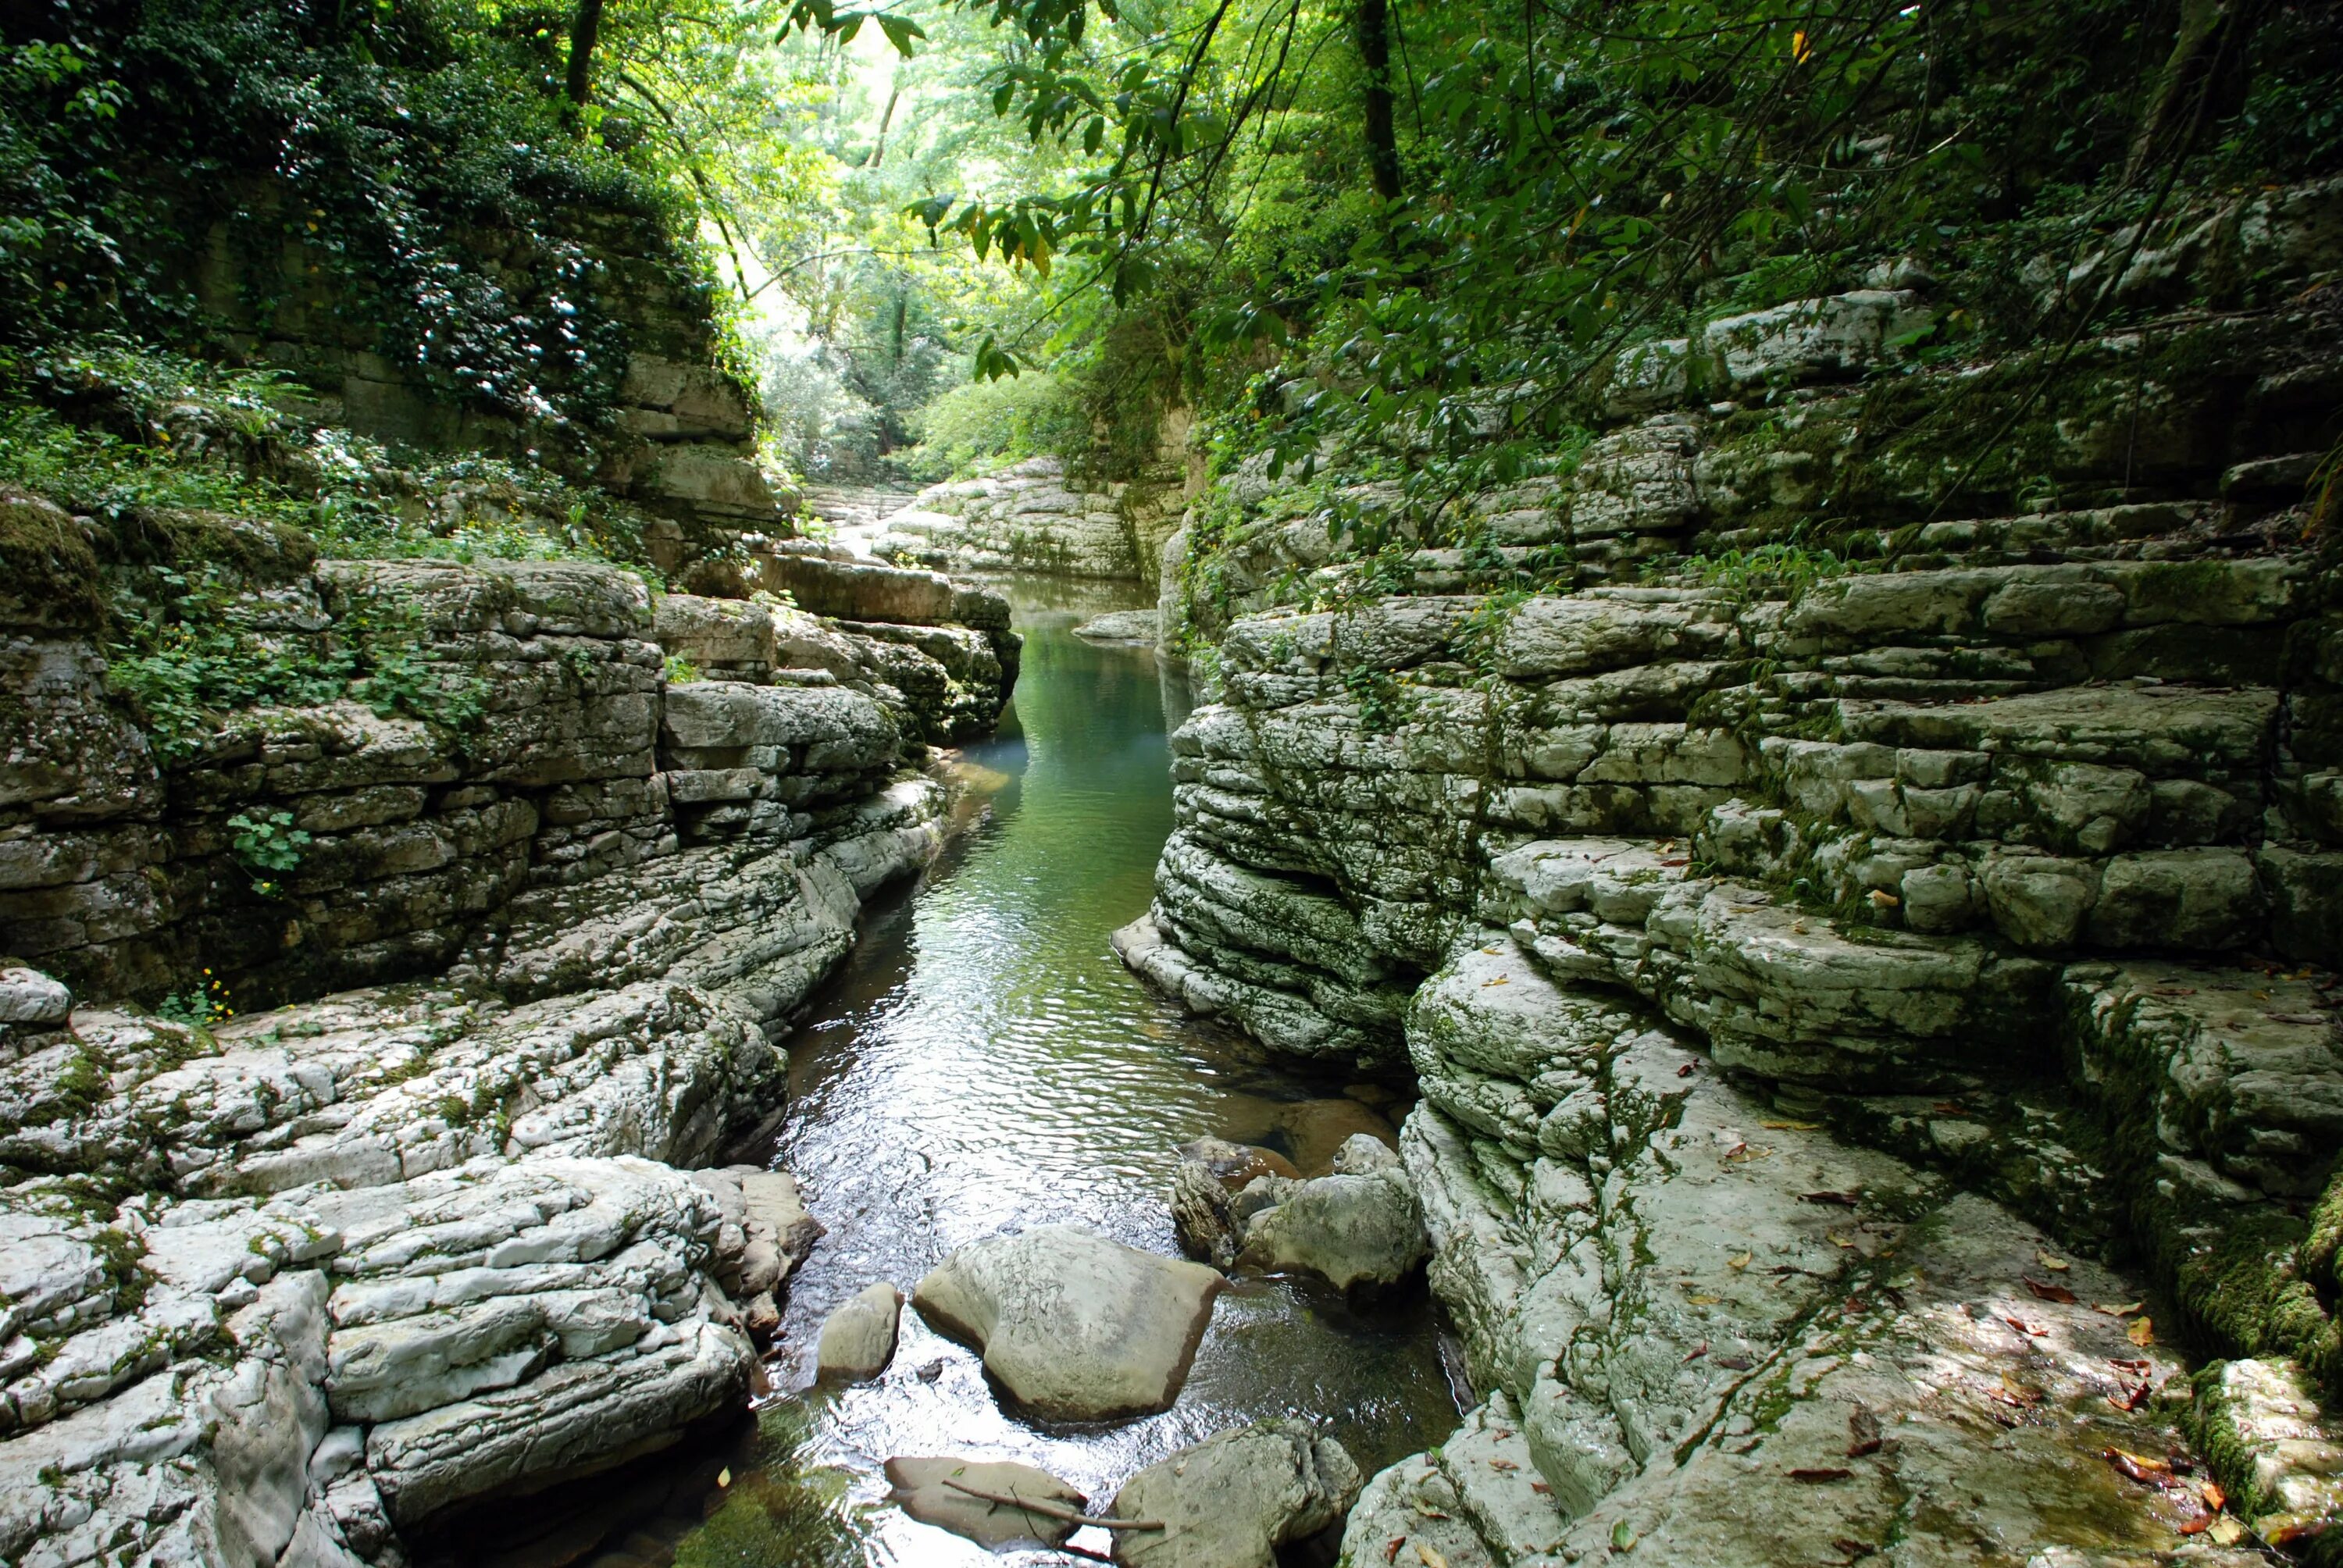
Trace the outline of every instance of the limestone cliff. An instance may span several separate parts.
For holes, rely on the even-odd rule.
[[[740,1410],[786,1275],[817,1232],[782,1175],[706,1166],[776,1106],[785,1020],[851,944],[860,900],[941,847],[944,787],[916,765],[928,745],[988,729],[1007,696],[1017,648],[1000,597],[929,574],[825,561],[830,618],[758,602],[650,596],[635,575],[588,563],[314,562],[298,554],[247,558],[239,587],[308,668],[339,668],[337,648],[373,649],[346,698],[221,714],[196,733],[151,732],[105,683],[106,655],[89,606],[11,598],[1,652],[0,949],[40,967],[0,969],[0,1548],[8,1560],[397,1564],[404,1534],[475,1500],[590,1473],[675,1442],[697,1421]],[[381,681],[465,699],[402,711]],[[73,527],[37,500],[13,499],[17,520]]]
[[[1347,557],[1324,522],[1336,499],[1395,506],[1395,486],[1335,497],[1239,467],[1191,510],[1164,586],[1166,640],[1193,648],[1212,696],[1174,739],[1177,816],[1151,913],[1118,939],[1127,961],[1169,993],[1286,1051],[1412,1072],[1422,1094],[1403,1141],[1437,1245],[1433,1284],[1463,1328],[1483,1406],[1456,1442],[1373,1481],[1346,1539],[1350,1562],[1549,1563],[1637,1547],[1673,1562],[2098,1562],[2179,1543],[2100,1451],[2152,1452],[2186,1422],[2264,1534],[2315,1533],[2334,1513],[2335,1462],[2306,1389],[2343,1390],[2323,1190],[2343,1141],[2343,1046],[2331,972],[2343,956],[2343,738],[2334,529],[2304,498],[2343,398],[2343,328],[2330,290],[2341,187],[2329,182],[2234,203],[2174,252],[2139,260],[2141,297],[2185,295],[2191,268],[2258,279],[2247,299],[1996,364],[1906,356],[1928,280],[1884,263],[1875,287],[1729,318],[1625,355],[1587,398],[1593,438],[1538,478],[1459,499],[1446,542]],[[2191,1386],[2163,1339],[2239,1361]],[[1948,478],[1977,477],[1991,512],[1940,515]]]

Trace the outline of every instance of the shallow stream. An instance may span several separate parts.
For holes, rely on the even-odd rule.
[[[932,1332],[907,1304],[895,1362],[879,1382],[835,1392],[805,1392],[818,1326],[830,1309],[876,1280],[910,1289],[952,1250],[1006,1231],[1063,1221],[1160,1252],[1177,1253],[1164,1201],[1181,1144],[1205,1133],[1279,1149],[1306,1172],[1322,1171],[1342,1139],[1362,1130],[1390,1139],[1402,1106],[1385,1085],[1298,1074],[1222,1030],[1185,1019],[1146,992],[1111,953],[1108,934],[1147,908],[1156,855],[1172,824],[1166,732],[1185,715],[1185,689],[1143,648],[1090,646],[1070,634],[1081,618],[1132,600],[1026,588],[1017,594],[1024,668],[997,739],[967,749],[971,823],[927,877],[872,907],[860,947],[790,1042],[790,1101],[769,1158],[796,1176],[828,1232],[793,1282],[761,1433],[723,1460],[724,1484],[655,1528],[601,1555],[602,1563],[937,1565],[1068,1561],[1054,1553],[992,1553],[883,1507],[882,1462],[891,1455],[943,1453],[1021,1460],[1050,1469],[1102,1503],[1132,1471],[1226,1427],[1294,1412],[1326,1422],[1366,1473],[1444,1438],[1457,1420],[1431,1303],[1423,1294],[1356,1311],[1322,1285],[1286,1279],[1237,1279],[1222,1295],[1182,1395],[1168,1412],[1092,1426],[1036,1423],[1004,1411],[971,1352]],[[1085,1531],[1075,1543],[1103,1550],[1104,1532]]]

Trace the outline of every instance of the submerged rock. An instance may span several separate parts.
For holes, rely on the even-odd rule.
[[[990,1549],[1030,1541],[1052,1548],[1062,1544],[1080,1526],[1073,1522],[993,1500],[1007,1498],[1042,1503],[1059,1510],[1080,1512],[1088,1500],[1068,1483],[1035,1467],[1011,1462],[976,1462],[946,1457],[899,1457],[887,1460],[884,1469],[891,1486],[890,1499],[913,1518],[961,1535]]]
[[[1019,1404],[1049,1418],[1088,1421],[1168,1409],[1180,1392],[1222,1281],[1213,1270],[1139,1251],[1071,1227],[1050,1226],[964,1248],[919,1282],[913,1304],[939,1331],[978,1346],[988,1370]]]
[[[1277,1548],[1318,1533],[1341,1521],[1360,1490],[1361,1475],[1341,1443],[1300,1422],[1277,1422],[1224,1432],[1139,1472],[1116,1494],[1111,1512],[1121,1519],[1162,1523],[1161,1531],[1135,1529],[1115,1532],[1114,1560],[1150,1568],[1273,1568]]]
[[[817,1352],[818,1377],[822,1382],[853,1382],[873,1377],[884,1370],[895,1352],[902,1295],[892,1283],[880,1282],[870,1285],[830,1313],[820,1329]]]
[[[1158,640],[1159,612],[1153,609],[1104,612],[1073,628],[1073,635],[1090,641],[1151,646]]]

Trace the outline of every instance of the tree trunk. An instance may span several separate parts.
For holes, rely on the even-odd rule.
[[[2243,95],[2247,45],[2264,9],[2261,0],[2184,0],[2177,37],[2159,76],[2157,92],[2136,133],[2126,168],[2126,180],[2137,178],[2157,156],[2185,156],[2196,128],[2233,110]]]
[[[1394,100],[1391,85],[1388,0],[1359,0],[1355,15],[1357,42],[1366,77],[1364,95],[1364,126],[1370,171],[1374,189],[1384,200],[1396,200],[1403,194],[1396,144],[1393,116]]]
[[[565,94],[573,105],[581,107],[588,104],[591,95],[592,53],[596,45],[605,0],[578,0],[570,32]]]
[[[896,72],[873,147],[864,166],[874,169],[880,166],[883,159],[887,137],[901,93],[900,73],[900,66]]]

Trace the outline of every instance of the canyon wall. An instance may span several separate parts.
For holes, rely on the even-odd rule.
[[[1166,644],[1192,648],[1211,697],[1174,738],[1177,818],[1150,913],[1117,939],[1126,960],[1167,993],[1286,1052],[1412,1074],[1422,1093],[1402,1141],[1436,1242],[1433,1285],[1462,1328],[1483,1406],[1457,1441],[1374,1480],[1346,1539],[1352,1563],[1390,1562],[1414,1543],[1453,1564],[1565,1562],[1646,1542],[1668,1561],[2082,1562],[2171,1547],[2176,1525],[2102,1457],[2190,1429],[2264,1534],[2308,1538],[2335,1513],[2319,1400],[2343,1386],[2326,1183],[2343,1141],[2343,1049],[2332,972],[2343,957],[2343,619],[2333,527],[2306,487],[2338,434],[2343,328],[2330,289],[2343,187],[2329,183],[2237,202],[2125,281],[2147,299],[2213,272],[2257,280],[2240,297],[1997,364],[1908,351],[1930,303],[1925,273],[1884,263],[1875,287],[1731,317],[1624,355],[1589,396],[1591,442],[1544,476],[1464,498],[1445,541],[1363,562],[1332,540],[1327,491],[1232,473],[1191,510],[1164,586]],[[1946,515],[1947,481],[1976,472],[1991,455],[1986,513]],[[2195,1375],[2166,1340],[2229,1361]],[[1396,508],[1395,485],[1338,498]]]
[[[948,802],[927,747],[989,729],[1007,697],[1018,647],[1001,598],[933,575],[805,556],[791,569],[823,590],[830,617],[751,601],[650,596],[633,574],[577,562],[314,562],[295,552],[259,558],[240,585],[313,665],[361,643],[376,650],[369,682],[396,678],[467,699],[437,719],[383,710],[383,691],[227,714],[196,739],[152,736],[107,690],[96,620],[51,596],[5,600],[5,755],[0,757],[0,949],[39,967],[0,964],[0,1554],[13,1560],[398,1564],[417,1528],[449,1528],[466,1505],[616,1465],[742,1410],[787,1273],[818,1234],[785,1176],[710,1163],[779,1107],[785,1020],[850,947],[862,900],[937,854]],[[16,523],[74,526],[35,498],[9,498]]]

